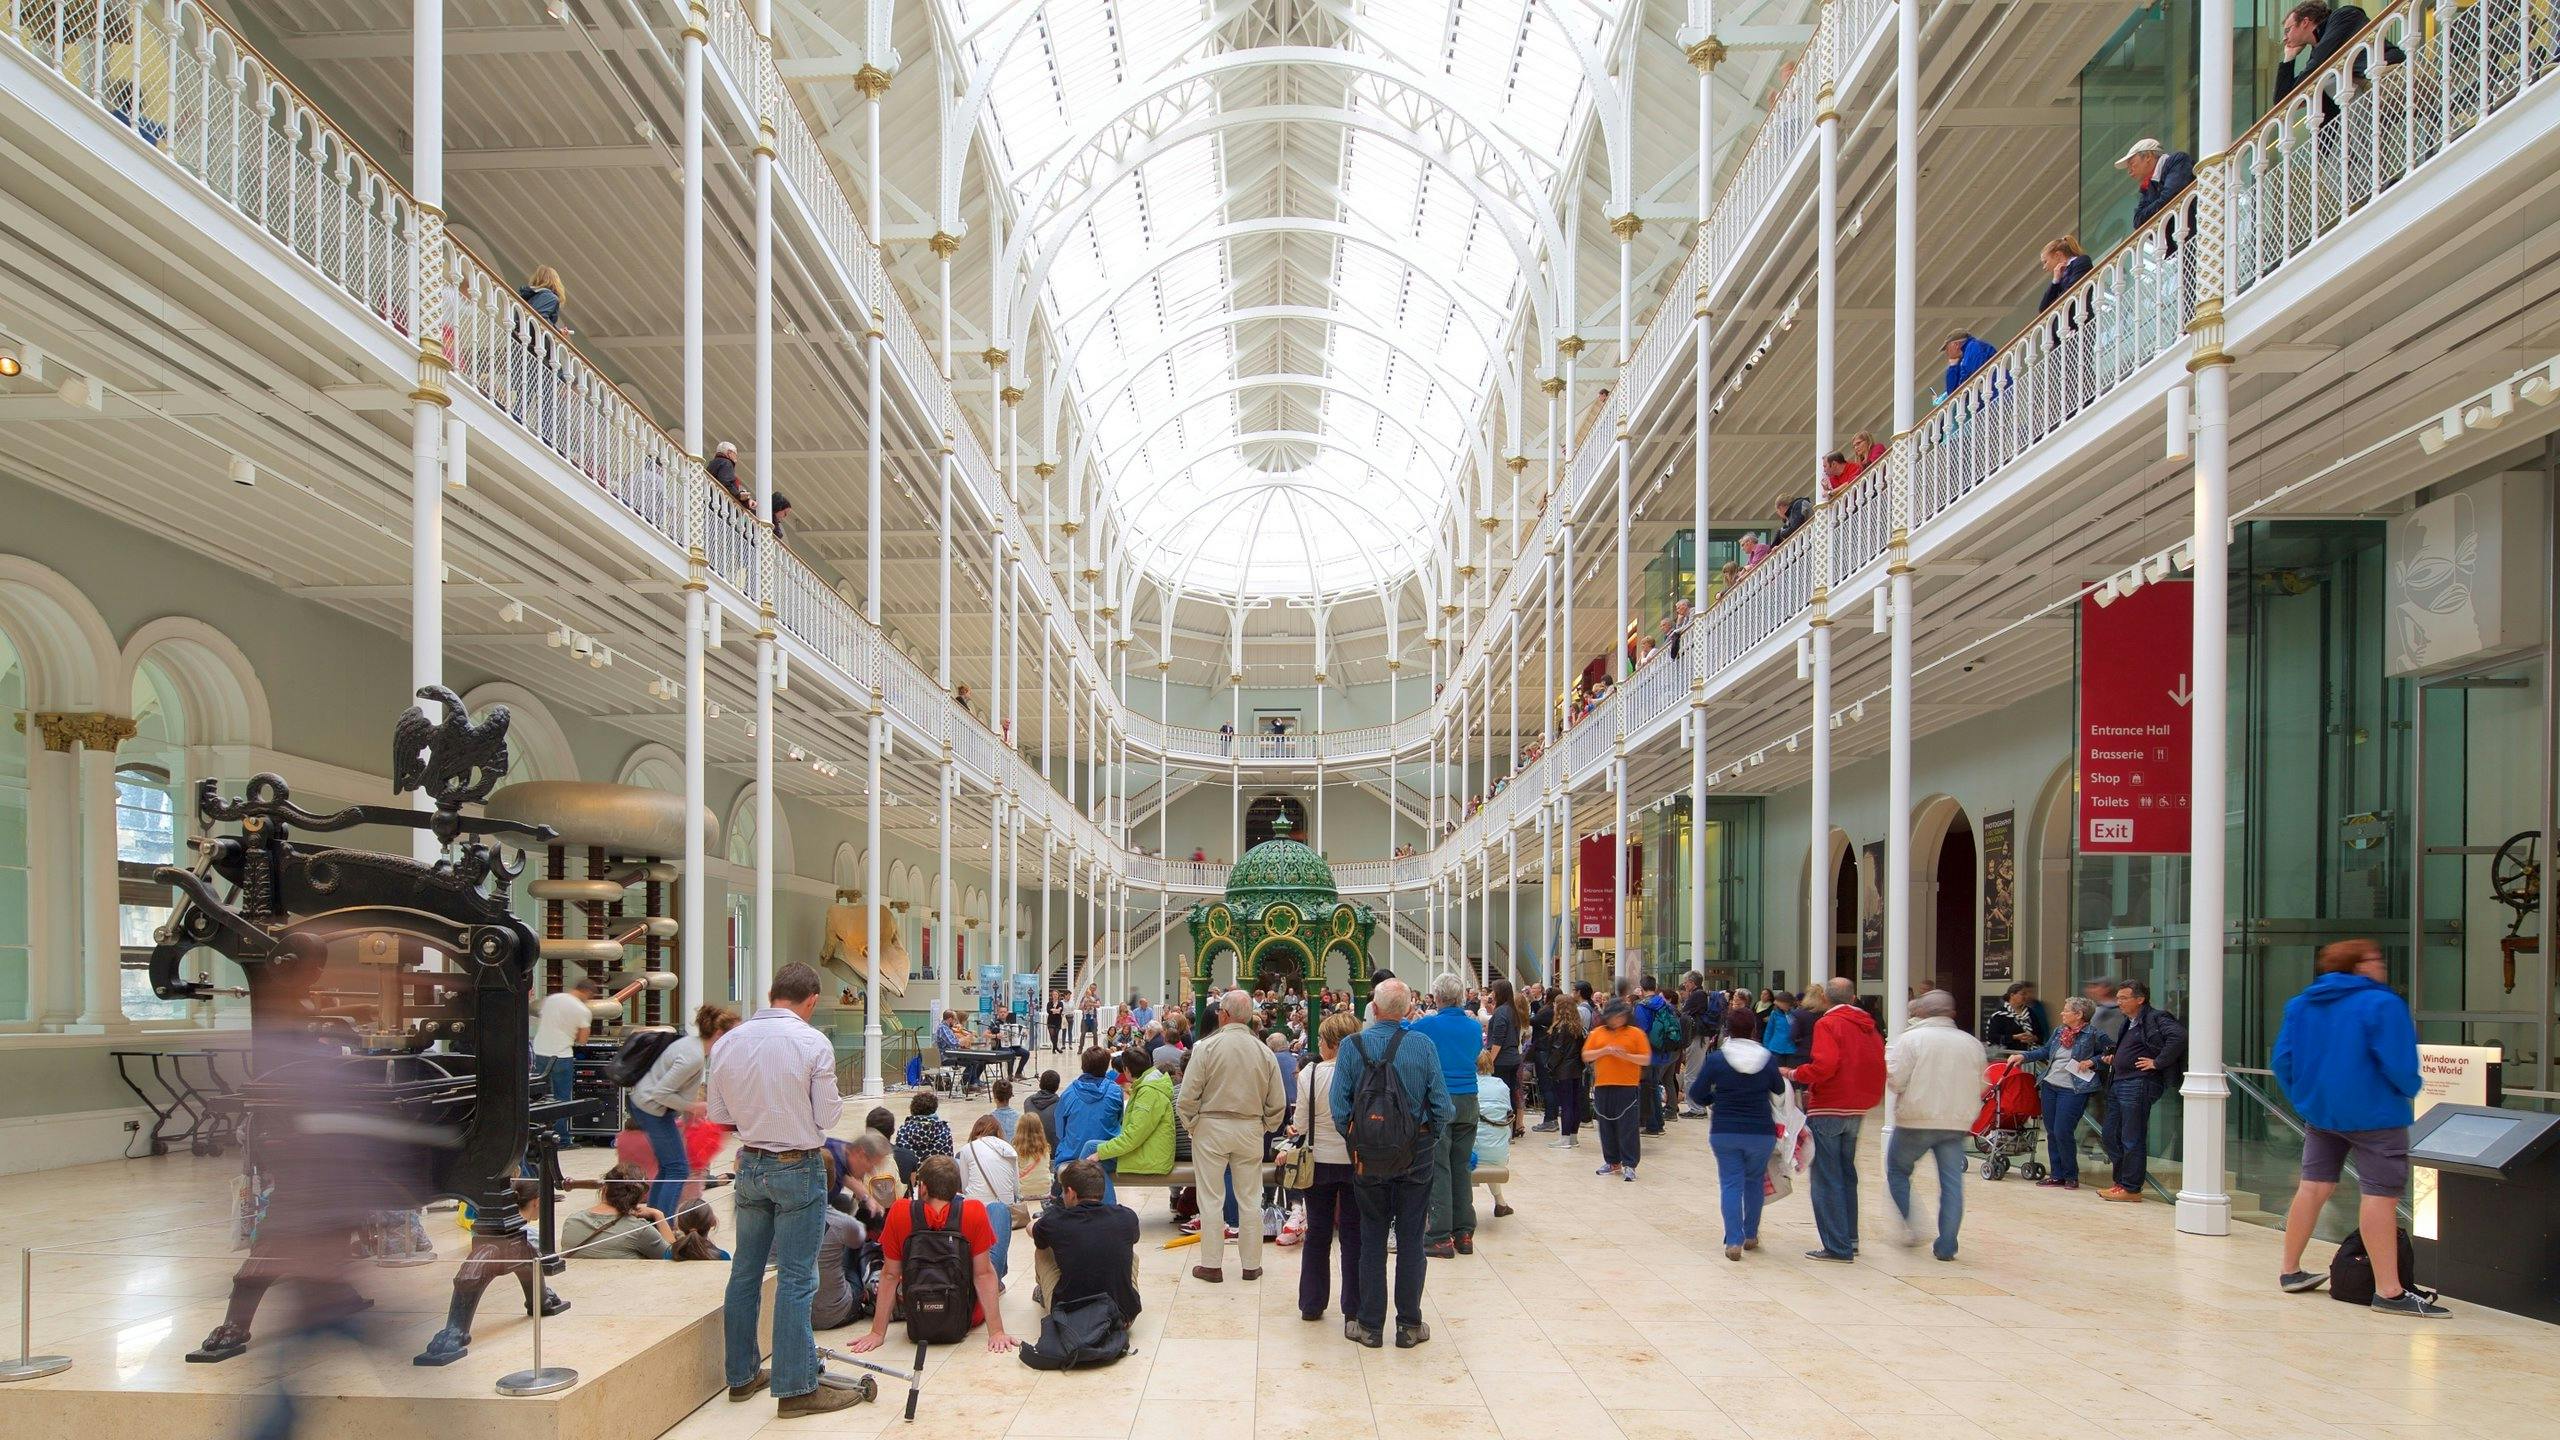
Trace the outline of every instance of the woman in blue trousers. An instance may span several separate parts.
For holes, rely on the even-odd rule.
[[[1710,1109],[1710,1147],[1718,1165],[1726,1258],[1739,1262],[1745,1250],[1758,1248],[1766,1171],[1778,1136],[1772,1101],[1785,1087],[1771,1053],[1758,1041],[1760,1019],[1745,1005],[1727,1005],[1723,1019],[1724,1041],[1704,1057],[1688,1091],[1692,1104]]]

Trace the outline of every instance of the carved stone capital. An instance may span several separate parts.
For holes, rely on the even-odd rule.
[[[59,753],[69,752],[75,745],[90,751],[111,752],[123,741],[137,734],[136,722],[130,718],[95,712],[34,712],[32,719],[48,751]],[[25,721],[22,717],[16,724],[23,734]]]
[[[1610,220],[1610,231],[1622,242],[1629,242],[1642,231],[1644,223],[1641,217],[1632,210]]]

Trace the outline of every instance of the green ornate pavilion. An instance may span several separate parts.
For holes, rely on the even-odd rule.
[[[1191,976],[1195,1021],[1206,1027],[1215,959],[1222,953],[1235,953],[1238,986],[1253,991],[1261,980],[1285,975],[1300,988],[1321,984],[1326,961],[1337,950],[1346,956],[1353,995],[1364,1012],[1371,983],[1370,948],[1378,916],[1369,906],[1342,901],[1328,862],[1318,852],[1290,837],[1286,816],[1276,822],[1273,838],[1251,848],[1232,869],[1223,899],[1194,905],[1187,914],[1192,946]]]

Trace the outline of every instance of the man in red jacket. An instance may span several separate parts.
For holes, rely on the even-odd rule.
[[[1822,1248],[1807,1252],[1809,1258],[1846,1263],[1855,1259],[1858,1235],[1856,1150],[1865,1113],[1881,1103],[1886,1081],[1884,1042],[1872,1017],[1857,1004],[1854,981],[1833,977],[1822,991],[1809,990],[1798,1013],[1815,1010],[1808,1061],[1782,1073],[1804,1089],[1808,1126],[1816,1141],[1811,1173],[1811,1202]]]

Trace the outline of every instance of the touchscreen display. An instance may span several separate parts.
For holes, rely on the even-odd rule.
[[[2520,1122],[2515,1119],[2466,1114],[2451,1118],[2435,1128],[2424,1142],[2423,1149],[2448,1158],[2461,1159],[2476,1159],[2508,1137]]]

